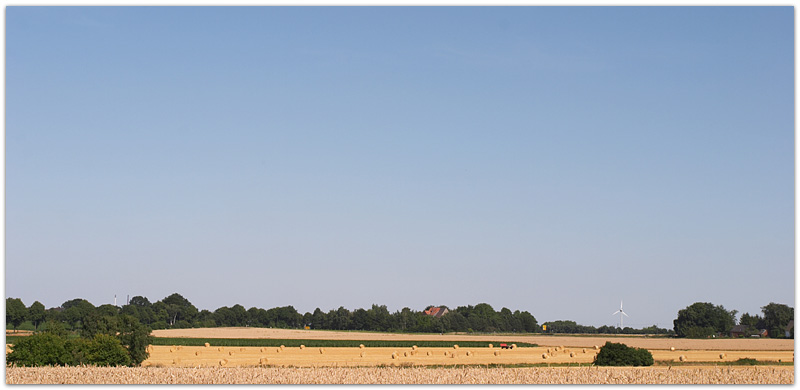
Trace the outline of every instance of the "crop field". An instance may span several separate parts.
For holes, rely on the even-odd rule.
[[[410,366],[477,365],[564,364],[590,364],[598,351],[592,348],[535,347],[508,349],[501,349],[496,346],[447,348],[415,347],[406,348],[388,347],[336,347],[332,348],[316,347],[221,347],[212,345],[208,347],[174,346],[151,346],[151,356],[142,364],[146,366],[167,367],[213,367],[224,366],[233,367],[256,366],[307,367]],[[793,362],[793,351],[725,351],[679,350],[650,350],[655,360],[660,362],[715,363],[733,362],[741,358],[748,358],[763,362]]]
[[[640,368],[612,368],[606,367],[504,368],[467,367],[433,369],[417,367],[362,367],[358,368],[336,367],[283,368],[279,367],[255,368],[158,368],[48,367],[29,368],[9,367],[6,371],[6,384],[247,384],[792,384],[794,379],[793,367],[662,367]]]

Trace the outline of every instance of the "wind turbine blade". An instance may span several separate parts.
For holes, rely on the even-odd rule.
[[[625,312],[621,311],[622,314],[626,316],[628,316]]]
[[[611,314],[613,315],[617,315],[615,314],[620,313],[619,309],[618,311],[617,311],[613,313]]]

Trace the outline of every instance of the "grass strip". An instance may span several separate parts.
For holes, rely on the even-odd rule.
[[[246,339],[224,338],[178,338],[154,337],[151,345],[168,346],[204,346],[206,342],[213,346],[250,347],[277,347],[281,345],[288,347],[298,347],[302,345],[309,347],[359,347],[360,343],[367,347],[395,347],[399,348],[417,346],[421,348],[450,347],[456,344],[462,347],[487,347],[491,344],[498,348],[501,342],[483,341],[410,341],[400,340],[396,341],[388,340],[313,340],[291,339]],[[536,347],[536,344],[516,342],[517,347]],[[504,342],[510,345],[512,343]]]

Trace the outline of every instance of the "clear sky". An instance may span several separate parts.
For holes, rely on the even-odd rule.
[[[671,327],[677,311],[699,300],[754,314],[771,301],[794,306],[794,11],[792,7],[479,7],[343,8],[287,7],[7,7],[6,12],[6,295],[52,307],[77,297],[99,305],[139,294],[155,301],[177,291],[202,310],[237,304],[265,308],[292,305],[301,312],[386,304],[390,311],[441,304],[453,307],[479,303],[530,311],[539,321],[570,320],[594,326],[619,323],[613,313],[624,298],[627,325]]]

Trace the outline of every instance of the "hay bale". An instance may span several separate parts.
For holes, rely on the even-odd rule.
[[[280,345],[279,349],[280,348],[282,350],[284,350],[285,346],[284,345]]]
[[[408,352],[403,352],[403,356],[406,357],[408,356]]]
[[[432,356],[432,352],[431,351],[427,351],[426,355],[428,356]]]
[[[276,350],[277,353],[280,353],[282,351],[281,348],[278,347]]]
[[[587,351],[584,347],[582,350],[583,353],[586,353]]]
[[[516,349],[517,347],[517,345],[516,344],[512,344],[511,347],[511,349]]]
[[[416,350],[418,347],[416,345],[412,345],[412,350]]]
[[[543,353],[542,356],[543,359],[547,359],[548,357],[549,356],[545,353]]]
[[[719,355],[720,359],[724,359],[726,355],[725,353],[720,353]]]
[[[176,350],[179,351],[183,349],[183,347],[181,346],[177,346]]]
[[[395,352],[393,352],[391,356],[392,359],[397,359],[398,357],[397,353]]]
[[[552,352],[550,348],[549,347],[546,351],[548,354]]]
[[[362,359],[365,355],[365,351],[361,351],[360,353],[360,357],[362,357]]]
[[[266,352],[266,348],[262,347],[259,351],[263,353]]]
[[[493,348],[493,344],[489,344],[488,346],[490,349]]]
[[[360,344],[359,347],[360,349],[364,349],[366,347],[362,344]]]
[[[268,363],[268,359],[265,357],[261,357],[259,360],[259,364],[262,365],[266,365]]]
[[[298,347],[302,350],[305,349],[305,345],[300,345],[300,347]]]
[[[174,347],[170,347],[169,352],[171,353],[175,352],[175,348]]]
[[[324,354],[324,348],[319,348],[319,352],[320,354]]]
[[[176,364],[176,365],[181,363],[181,359],[179,358],[175,358],[174,360],[173,358],[172,364]]]
[[[594,349],[597,350],[601,349],[600,348],[599,346],[595,345],[594,344]]]
[[[458,349],[459,347],[457,344],[453,346],[454,349]]]
[[[195,354],[195,356],[199,356],[200,355],[200,351],[196,351]]]
[[[675,351],[675,347],[670,347],[670,351]]]
[[[680,361],[682,362],[687,360],[687,359],[684,355],[680,355],[679,358]]]
[[[220,352],[222,352],[224,348],[223,347],[219,347],[218,350]]]
[[[230,351],[228,352],[230,356],[233,356],[234,355],[234,351]]]
[[[222,366],[224,366],[228,364],[228,360],[227,359],[223,359],[219,361],[219,365]]]
[[[206,342],[205,344],[204,344],[206,348],[210,347],[210,344]]]
[[[471,351],[467,351],[466,354],[467,357],[472,356],[472,352]]]
[[[500,352],[499,350],[495,350],[494,352],[494,356],[500,356]]]
[[[575,357],[575,354],[572,352],[570,352],[569,355],[571,357]]]

